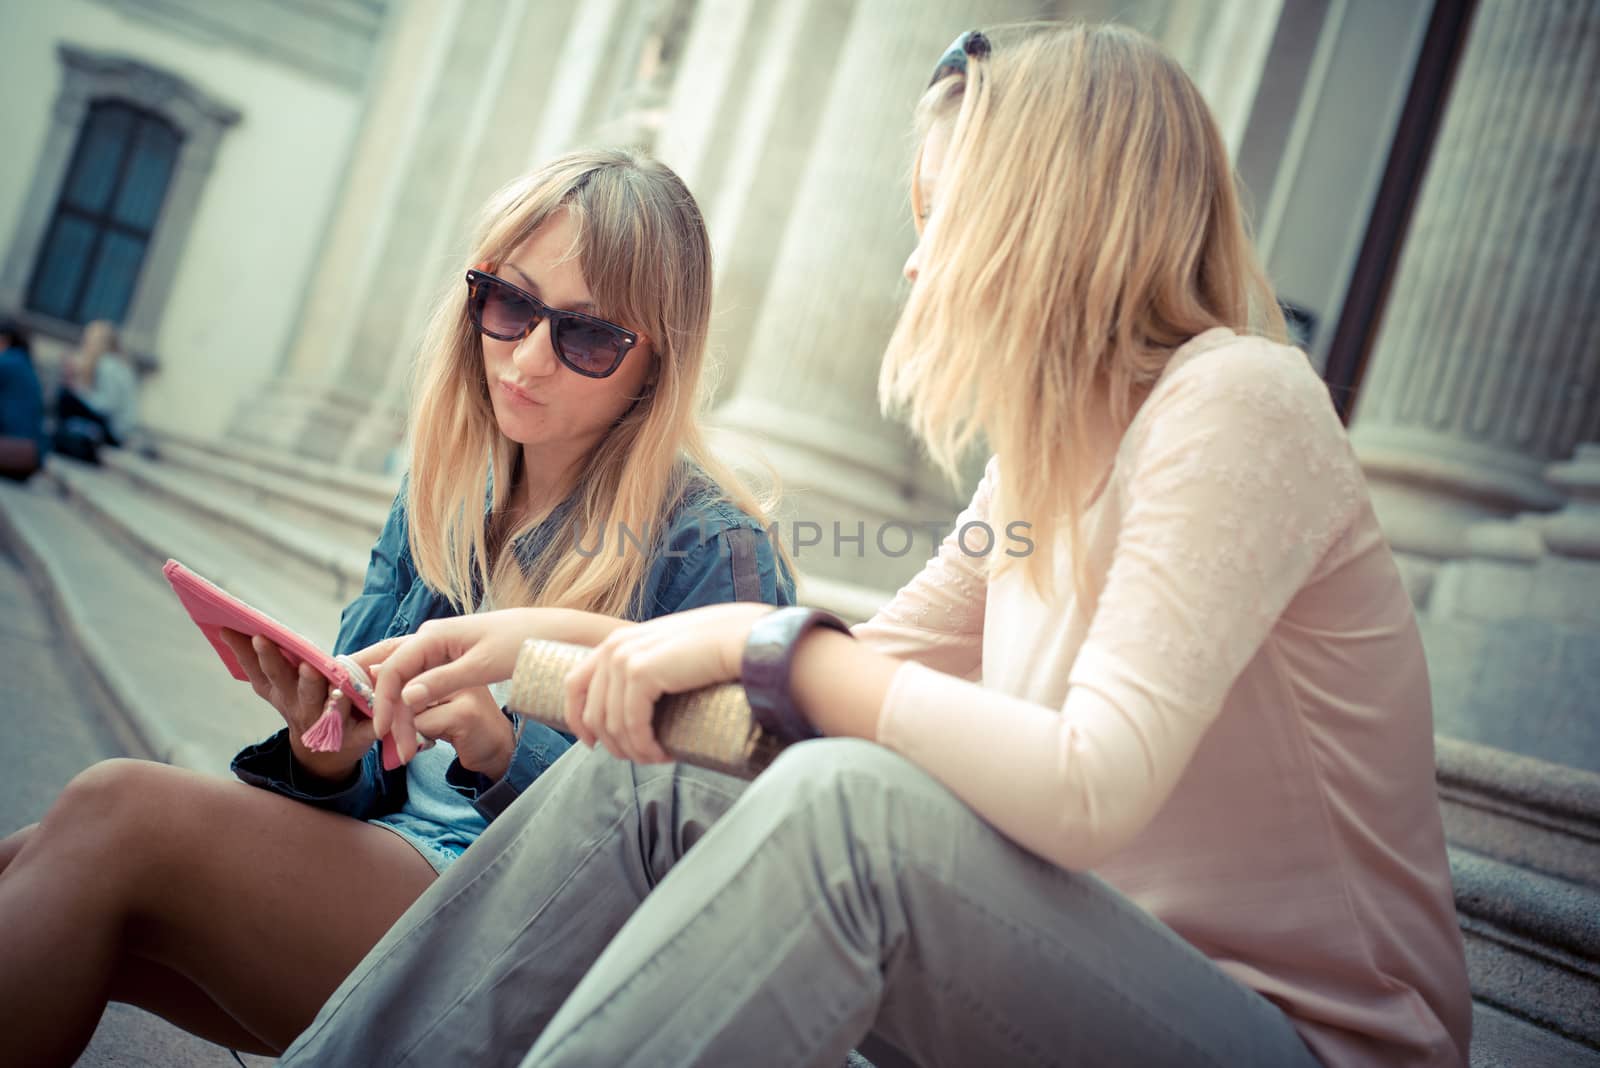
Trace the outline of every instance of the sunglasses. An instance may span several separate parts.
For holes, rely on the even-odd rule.
[[[496,276],[476,268],[465,273],[468,287],[467,308],[470,320],[483,334],[501,341],[519,341],[529,336],[541,321],[549,321],[552,345],[559,361],[575,373],[592,378],[605,378],[616,371],[625,356],[639,341],[637,334],[609,321],[581,313],[552,308],[531,294]]]
[[[982,59],[990,54],[990,43],[985,35],[979,30],[972,30],[961,33],[940,58],[928,83],[928,88],[947,76],[953,74],[966,75],[968,68],[968,57]]]

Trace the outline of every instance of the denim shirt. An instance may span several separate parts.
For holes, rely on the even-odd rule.
[[[44,404],[40,383],[31,359],[27,352],[18,346],[0,352],[0,437],[19,437],[35,441],[38,447],[41,463],[48,443],[44,428]]]
[[[653,560],[629,618],[641,620],[711,604],[743,600],[789,605],[794,603],[794,580],[779,564],[766,532],[757,520],[739,510],[704,473],[693,472],[673,513],[664,551]],[[459,615],[447,597],[427,586],[417,574],[408,546],[403,485],[371,555],[362,592],[344,610],[334,648],[335,655],[359,650],[389,637],[414,633],[425,621]],[[368,750],[349,784],[326,787],[297,778],[287,727],[265,741],[245,748],[235,757],[231,768],[241,780],[313,805],[361,819],[375,819],[398,812],[406,802],[407,768],[384,770],[378,744]],[[527,719],[518,723],[516,748],[505,776],[497,783],[451,762],[445,778],[489,822],[574,743],[571,736]],[[517,555],[526,562],[542,551],[570,500],[516,544]],[[602,552],[617,552],[618,532],[605,530]],[[586,534],[580,542],[587,547],[594,540]]]

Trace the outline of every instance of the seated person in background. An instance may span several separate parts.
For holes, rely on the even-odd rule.
[[[0,477],[19,481],[29,478],[42,464],[46,440],[43,429],[43,399],[40,384],[33,365],[27,335],[16,322],[0,319]]]
[[[98,319],[85,327],[79,347],[64,363],[61,387],[57,395],[55,446],[62,453],[91,462],[97,462],[99,448],[105,445],[119,446],[125,442],[134,425],[137,401],[137,379],[133,366],[121,355],[114,324]]]

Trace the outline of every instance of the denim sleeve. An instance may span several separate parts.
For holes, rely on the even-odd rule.
[[[754,520],[744,519],[728,523],[690,524],[680,528],[669,542],[669,552],[654,568],[647,618],[733,601],[758,601],[781,606],[795,604],[795,582],[786,568],[782,568],[767,534]]]
[[[499,780],[465,769],[458,760],[453,760],[446,773],[447,783],[471,802],[485,820],[491,822],[564,753],[575,742],[572,736],[526,718],[512,716],[516,735],[516,745],[506,774]]]
[[[362,590],[343,611],[333,650],[336,655],[353,652],[373,644],[394,633],[406,631],[405,621],[396,621],[396,615],[416,579],[409,558],[406,511],[404,507],[405,489],[403,485],[392,506],[384,527],[371,551]],[[403,624],[397,632],[396,622]]]
[[[230,768],[242,781],[312,805],[364,820],[398,811],[406,799],[406,767],[387,770],[382,766],[381,748],[376,742],[364,756],[349,782],[331,790],[313,780],[295,762],[286,727],[265,741],[240,750]],[[334,648],[335,655],[351,652],[375,643],[407,624],[396,615],[414,579],[406,557],[406,518],[403,504],[406,491],[403,486],[393,505],[384,528],[372,550],[361,593],[344,610]]]
[[[375,745],[366,752],[351,779],[343,785],[327,785],[311,778],[294,760],[287,727],[266,740],[246,747],[235,756],[230,768],[241,781],[305,803],[359,819],[369,819],[397,810],[404,801],[403,768],[398,770],[401,780],[398,800],[387,788],[385,780],[394,774],[382,769],[380,748]]]
[[[20,437],[40,441],[43,436],[43,402],[37,379],[25,366],[8,359],[0,364],[0,436]]]

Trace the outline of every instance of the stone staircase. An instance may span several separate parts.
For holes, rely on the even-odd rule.
[[[152,757],[222,774],[236,748],[276,729],[276,715],[224,672],[160,575],[160,563],[174,557],[319,643],[331,643],[343,603],[360,587],[367,556],[397,487],[397,480],[327,469],[306,473],[301,458],[236,445],[157,434],[143,454],[114,450],[100,469],[52,458],[45,473],[23,488],[0,483],[0,541],[47,589],[61,632],[91,668],[94,683]],[[1474,1066],[1600,1066],[1600,773],[1569,766],[1599,757],[1591,752],[1557,762],[1440,735],[1437,778],[1476,1001]],[[804,582],[801,597],[857,620],[870,613],[883,594],[828,582]],[[1453,632],[1429,641],[1465,641],[1473,636]]]
[[[1473,1064],[1600,1065],[1600,775],[1439,735],[1436,741],[1441,811],[1447,835],[1456,900],[1477,1005]]]

